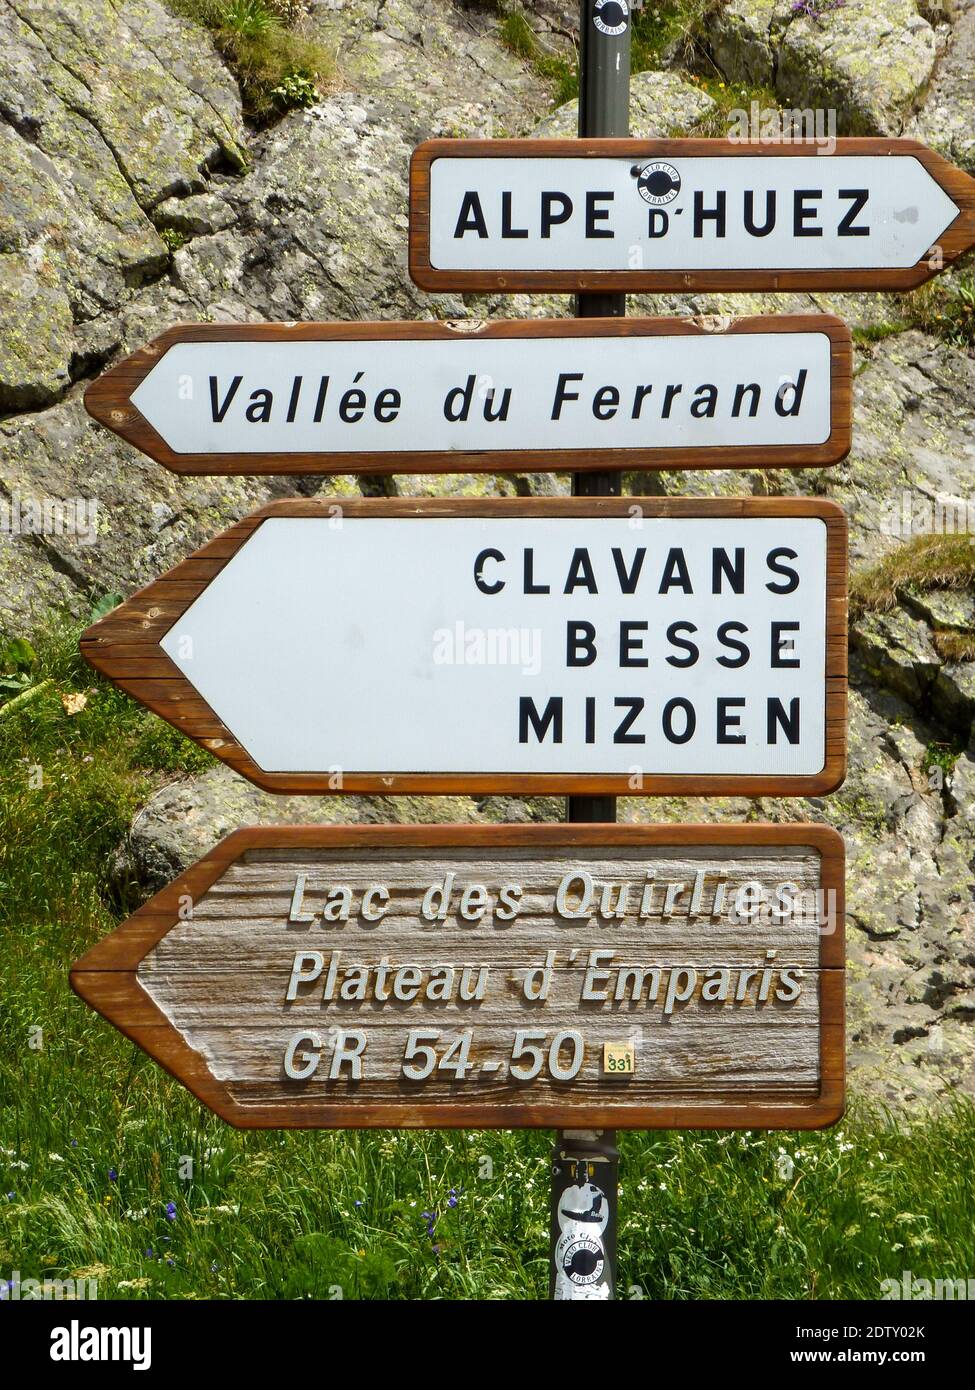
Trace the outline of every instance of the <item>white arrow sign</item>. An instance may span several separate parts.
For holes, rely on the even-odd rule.
[[[850,445],[851,343],[847,326],[831,315],[698,321],[676,319],[363,324],[189,325],[175,328],[109,371],[88,389],[85,403],[95,417],[177,472],[321,472],[480,467],[495,470],[541,467],[756,466],[827,464],[844,457]]]
[[[537,777],[551,790],[598,784],[608,790],[703,789],[830,790],[842,779],[845,570],[845,518],[836,504],[801,500],[581,500],[548,502],[279,503],[256,514],[85,634],[83,649],[93,664],[254,779],[279,789],[529,788]],[[223,557],[218,574],[201,580],[210,552]]]
[[[844,139],[831,150],[811,144],[773,145],[709,140],[655,141],[432,141],[416,149],[412,173],[411,274],[425,288],[743,288],[768,287],[904,288],[924,281],[975,241],[975,181],[923,146],[908,140]]]

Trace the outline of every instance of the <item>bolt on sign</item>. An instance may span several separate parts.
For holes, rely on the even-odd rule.
[[[349,471],[512,470],[543,468],[825,466],[846,456],[851,440],[851,335],[842,321],[828,314],[730,320],[630,319],[441,323],[194,325],[174,327],[97,379],[85,392],[85,405],[96,419],[177,473],[328,473]]]
[[[836,789],[845,774],[846,644],[846,518],[836,503],[807,499],[579,499],[284,501],[261,508],[85,632],[80,649],[96,669],[259,785],[275,791],[770,794],[817,794]]]
[[[800,289],[907,289],[921,284],[975,243],[975,180],[920,143],[905,139],[839,138],[830,154],[814,142],[764,144],[731,140],[435,140],[419,145],[412,156],[410,188],[410,274],[424,289],[596,291]]]
[[[304,827],[238,830],[77,962],[70,973],[74,990],[227,1121],[239,1126],[328,1127],[387,1126],[820,1127],[839,1119],[843,1105],[843,842],[821,825]]]

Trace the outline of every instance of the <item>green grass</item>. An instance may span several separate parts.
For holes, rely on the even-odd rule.
[[[975,275],[967,270],[937,278],[914,290],[901,295],[898,300],[898,316],[894,319],[852,328],[854,342],[866,344],[879,342],[912,329],[918,329],[938,337],[955,347],[969,349],[975,347]]]
[[[112,923],[106,865],[125,834],[134,811],[165,774],[198,770],[212,764],[212,757],[95,675],[78,654],[79,625],[57,618],[32,638],[26,689],[0,706],[0,923],[7,924],[4,944],[9,944],[10,926],[60,914],[98,931]],[[14,665],[0,641],[0,701],[4,701],[3,677]]]
[[[955,766],[963,748],[959,745],[933,741],[926,749],[921,764],[922,771],[928,776],[930,782],[940,787],[950,782]]]
[[[309,32],[299,5],[280,0],[166,0],[173,11],[207,28],[239,82],[245,114],[258,123],[266,123],[290,108],[311,106],[326,92],[335,72],[334,55]]]
[[[850,617],[855,620],[867,612],[888,612],[904,598],[936,589],[959,590],[975,590],[975,546],[968,532],[916,536],[887,554],[872,567],[853,576],[850,585]],[[969,662],[975,660],[975,632],[933,624],[931,628],[931,641],[942,660],[949,663]]]
[[[58,1278],[96,1274],[102,1296],[324,1298],[337,1285],[346,1297],[532,1298],[545,1296],[549,1135],[528,1132],[243,1134],[221,1126],[132,1047],[70,1000],[50,942],[36,945],[16,975],[33,1007],[5,1022],[3,1077],[10,1099],[0,1114],[6,1156],[0,1210],[0,1271]],[[975,1114],[961,1104],[935,1120],[915,1120],[903,1127],[861,1108],[838,1129],[816,1134],[634,1134],[621,1136],[620,1284],[649,1298],[876,1298],[882,1280],[910,1268],[918,1277],[963,1276],[975,1258],[975,1199],[968,1179],[975,1143]],[[17,1038],[38,1015],[46,1019],[45,1050],[27,1053]],[[427,1211],[438,1213],[432,1239],[427,1233]]]
[[[633,73],[664,68],[677,72],[685,82],[695,85],[715,102],[716,108],[701,124],[695,134],[719,138],[728,136],[730,118],[733,111],[749,110],[751,102],[756,101],[761,109],[778,109],[779,100],[775,92],[768,88],[744,83],[728,83],[709,53],[707,38],[709,21],[720,5],[720,0],[662,0],[634,12],[631,48],[631,69]]]
[[[533,67],[540,77],[551,85],[553,105],[557,107],[578,97],[578,70],[576,61],[565,56],[546,52],[539,43],[535,33],[520,10],[512,10],[503,15],[499,29],[499,37],[502,43]]]
[[[189,242],[190,236],[186,233],[175,228],[165,227],[159,230],[159,235],[171,253],[174,253]]]
[[[631,70],[635,72],[662,67],[666,54],[683,66],[697,66],[702,52],[707,19],[720,5],[720,0],[656,0],[633,14],[631,46]]]
[[[904,332],[911,326],[906,320],[892,321],[886,321],[859,326],[852,326],[851,332],[854,342],[868,344],[880,342]]]
[[[0,1277],[97,1277],[101,1297],[330,1297],[458,1298],[545,1297],[549,1134],[528,1132],[241,1133],[227,1128],[69,992],[67,966],[136,903],[132,886],[115,882],[108,866],[137,806],[167,773],[206,766],[210,759],[119,693],[96,680],[76,655],[77,627],[63,620],[32,636],[33,661],[21,645],[13,652],[29,681],[27,702],[0,709]],[[873,1298],[885,1277],[962,1277],[975,1268],[975,1197],[969,1177],[975,1152],[975,1108],[962,1103],[937,1115],[895,1119],[860,1103],[838,1128],[821,1133],[622,1134],[620,1288],[655,1298]],[[70,715],[62,698],[80,694],[87,703]],[[427,1211],[438,1212],[433,1239],[427,1233]],[[42,786],[30,786],[35,768],[43,769]]]
[[[975,272],[964,271],[949,278],[934,280],[903,297],[902,308],[906,326],[918,328],[941,337],[955,346],[966,348],[975,347]]]
[[[747,85],[727,83],[708,56],[704,39],[708,17],[715,7],[714,0],[672,0],[634,12],[631,48],[631,72],[660,69],[665,51],[672,51],[676,56],[683,80],[696,85],[716,102],[716,109],[702,124],[698,133],[713,136],[727,136],[729,116],[733,110],[748,109],[750,102],[757,99],[762,107],[777,107],[778,99],[771,90]],[[578,65],[576,59],[546,53],[520,8],[503,11],[498,34],[502,42],[532,67],[553,89],[553,105],[557,107],[578,97]]]
[[[975,587],[975,547],[969,534],[965,532],[916,536],[888,553],[872,567],[853,576],[850,585],[850,614],[855,618],[868,611],[888,612],[898,603],[901,593],[907,590],[919,592],[935,589],[969,589]]]

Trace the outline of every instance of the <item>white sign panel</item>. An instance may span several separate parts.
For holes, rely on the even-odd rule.
[[[517,339],[478,341],[181,344],[170,349],[132,396],[134,404],[177,453],[346,452],[489,450],[585,450],[603,448],[696,448],[719,445],[803,445],[824,443],[830,433],[830,341],[825,332],[749,334],[746,353],[737,337]]]
[[[826,750],[827,528],[823,517],[645,517],[635,503],[630,517],[417,517],[269,516],[174,624],[160,645],[264,772],[612,774],[631,777],[693,774],[810,777],[823,771]]]
[[[703,276],[724,277],[730,285],[800,283],[793,276],[821,275],[820,284],[853,284],[834,277],[861,275],[867,288],[877,275],[902,276],[930,257],[913,283],[930,276],[964,247],[954,243],[934,252],[964,212],[966,245],[972,242],[975,183],[914,141],[837,141],[835,152],[813,146],[766,146],[690,140],[670,142],[430,142],[414,155],[414,196],[419,192],[410,269],[418,283],[434,289],[463,274],[481,272],[510,287],[561,287],[559,275],[614,273],[650,285],[653,275],[687,275],[691,287]]]
[[[851,158],[838,161],[813,156],[775,161],[759,158],[681,158],[676,164],[653,160],[640,167],[647,173],[638,177],[627,159],[565,160],[553,167],[552,159],[436,159],[431,169],[431,263],[441,269],[629,269],[636,261],[662,269],[705,269],[719,261],[726,269],[783,269],[801,267],[906,267],[914,264],[955,218],[958,209],[915,158]],[[659,178],[662,196],[646,201],[641,192]]]
[[[506,463],[508,467],[604,465],[761,466],[823,464],[842,458],[850,446],[850,331],[832,315],[692,321],[671,319],[434,324],[186,326],[171,331],[102,377],[86,393],[88,408],[99,419],[177,471],[339,471],[386,459],[399,469]]]

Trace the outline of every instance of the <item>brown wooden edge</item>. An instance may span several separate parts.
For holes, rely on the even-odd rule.
[[[258,786],[277,793],[385,794],[420,793],[473,795],[500,792],[521,794],[706,795],[821,795],[838,789],[846,773],[847,642],[847,520],[840,505],[823,499],[753,498],[692,499],[619,497],[539,499],[360,499],[340,501],[345,517],[624,517],[637,505],[646,517],[819,517],[827,528],[825,762],[820,772],[809,776],[646,775],[642,789],[635,793],[626,774],[424,773],[379,774],[345,771],[341,789],[330,785],[333,773],[278,773],[262,770],[158,644],[202,591],[266,518],[329,515],[335,499],[286,499],[258,509],[81,634],[80,650],[96,670]]]
[[[639,139],[457,140],[428,140],[414,149],[410,167],[409,270],[414,283],[426,290],[586,291],[594,292],[690,290],[694,291],[822,289],[849,290],[905,290],[915,288],[936,274],[923,257],[913,267],[869,270],[743,270],[672,271],[648,269],[620,271],[459,271],[433,268],[430,258],[430,168],[436,158],[585,158],[672,159],[702,157],[802,157],[819,148],[814,141],[782,144],[714,139],[643,140]],[[835,154],[820,156],[825,159],[870,155],[915,156],[959,208],[959,213],[938,241],[946,267],[975,243],[975,179],[923,144],[908,138],[853,137],[837,139]]]
[[[710,320],[663,318],[595,319],[356,323],[187,324],[172,327],[98,377],[85,391],[84,402],[89,415],[174,473],[234,475],[455,472],[513,472],[562,469],[753,468],[828,466],[847,457],[852,440],[852,338],[846,323],[831,314],[741,317],[716,330]],[[797,446],[737,446],[617,448],[571,451],[560,449],[346,453],[181,454],[174,452],[132,402],[132,394],[171,346],[186,342],[457,341],[539,338],[712,336],[716,332],[736,334],[823,332],[830,340],[831,414],[829,436],[820,444]]]
[[[600,1128],[825,1128],[841,1119],[845,1102],[845,844],[830,826],[791,823],[735,825],[448,825],[247,827],[231,834],[72,965],[68,979],[75,993],[227,1122],[240,1128],[488,1127],[501,1128],[578,1126]],[[386,1103],[374,1105],[322,1104],[298,1113],[288,1105],[269,1105],[258,1113],[235,1102],[228,1086],[212,1076],[203,1057],[192,1049],[143,989],[136,974],[141,961],[179,921],[184,900],[197,900],[250,849],[378,848],[430,849],[467,846],[526,847],[691,846],[710,844],[726,846],[811,846],[821,853],[822,888],[835,891],[835,929],[820,937],[820,1096],[809,1101],[769,1104],[758,1102],[726,1107],[694,1106],[561,1108],[557,1106]]]

